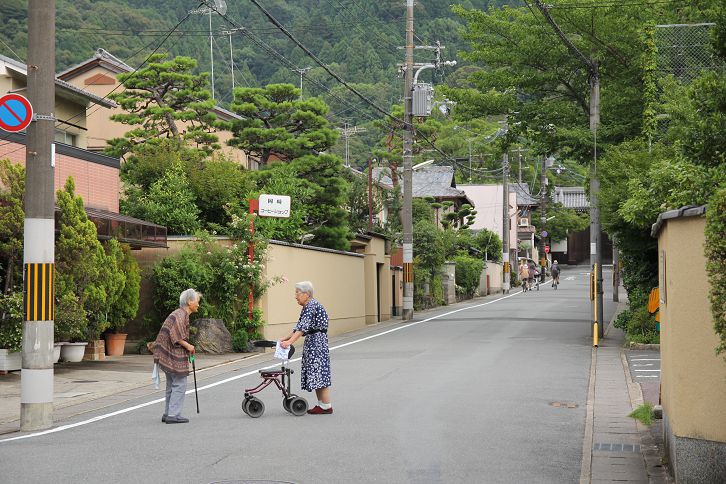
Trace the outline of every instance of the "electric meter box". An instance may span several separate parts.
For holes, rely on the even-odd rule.
[[[412,94],[412,115],[416,117],[430,116],[432,110],[434,91],[432,84],[424,83],[417,83],[413,85]]]

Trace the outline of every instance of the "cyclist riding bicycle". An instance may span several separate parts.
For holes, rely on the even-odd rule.
[[[552,285],[556,290],[559,283],[560,268],[559,267],[557,260],[554,260],[551,269],[551,274],[553,278],[553,279]]]

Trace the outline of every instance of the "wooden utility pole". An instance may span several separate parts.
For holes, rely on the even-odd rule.
[[[412,95],[414,61],[413,63],[414,37],[413,19],[414,11],[414,0],[406,0],[406,29],[404,102],[405,106],[403,150],[403,160],[404,176],[402,221],[403,229],[403,276],[404,282],[402,320],[409,320],[413,318],[413,243],[412,202],[412,161],[413,139]]]
[[[545,251],[546,239],[545,232],[546,234],[546,225],[547,219],[546,215],[547,187],[547,180],[546,175],[547,161],[543,159],[542,164],[540,178],[540,219],[541,223],[540,230],[539,250],[540,254],[540,263],[541,279],[543,282],[546,269],[547,255]]]
[[[510,236],[509,197],[508,183],[509,173],[509,163],[508,154],[505,150],[503,157],[503,225],[502,223],[503,231],[502,235],[503,249],[503,292],[509,292],[510,288]]]
[[[28,45],[27,78],[28,97],[36,114],[27,131],[24,239],[24,316],[22,352],[20,431],[30,431],[50,428],[53,423],[53,408],[54,293],[55,212],[53,145],[54,140],[55,76],[55,0],[28,0]]]
[[[373,217],[373,208],[372,185],[372,158],[369,157],[368,162],[368,231],[373,231],[373,225],[372,221]]]

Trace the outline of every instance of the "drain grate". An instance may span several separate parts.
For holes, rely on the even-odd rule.
[[[640,453],[640,444],[633,444],[611,443],[595,443],[592,450],[606,451],[613,452],[636,453]]]
[[[578,404],[577,404],[573,402],[550,402],[550,406],[557,408],[567,408],[571,409],[578,408]]]

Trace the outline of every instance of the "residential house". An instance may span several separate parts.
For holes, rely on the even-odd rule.
[[[532,195],[528,184],[520,182],[512,182],[509,186],[510,191],[516,193],[518,219],[517,222],[517,239],[518,259],[523,257],[532,259],[536,261],[539,260],[539,252],[537,246],[539,240],[539,236],[533,223],[534,212],[539,209],[539,200]]]
[[[663,410],[663,430],[668,463],[677,482],[726,483],[726,364],[723,355],[717,355],[714,350],[721,341],[715,331],[708,297],[710,289],[704,253],[705,206],[696,206],[661,213],[652,229],[652,236],[658,238],[661,381],[661,402]]]
[[[82,89],[102,98],[113,92],[121,91],[121,85],[117,78],[118,74],[133,72],[133,68],[124,62],[103,49],[98,49],[92,57],[59,73],[58,78],[78,88]],[[88,115],[88,149],[92,151],[101,151],[105,149],[109,139],[121,137],[133,127],[110,120],[112,115],[124,112],[119,106],[101,106],[90,111]],[[232,132],[218,129],[215,133],[219,138],[223,153],[230,159],[239,163],[247,168],[256,168],[256,164],[250,167],[251,162],[244,151],[227,145],[227,141],[232,138]],[[220,107],[216,107],[213,111],[219,120],[228,121],[241,118],[238,115]]]
[[[474,223],[471,227],[472,231],[486,229],[495,233],[503,239],[503,184],[490,184],[472,185],[465,184],[456,186],[465,192],[466,196],[473,202],[477,212],[475,216]],[[517,241],[518,220],[517,194],[510,190],[508,195],[509,199],[508,207],[509,219],[509,241]],[[510,258],[513,262],[516,258],[516,244],[512,244]]]
[[[119,180],[120,160],[87,150],[89,125],[85,111],[96,108],[109,109],[115,107],[114,103],[56,78],[55,85],[55,102],[54,115],[56,119],[54,187],[61,190],[69,176],[74,178],[77,194],[83,198],[87,215],[97,225],[99,239],[107,239],[114,236],[136,248],[145,247],[164,247],[166,243],[166,228],[119,214]],[[27,65],[0,54],[0,95],[12,92],[27,95]],[[0,130],[0,158],[7,158],[12,162],[24,165],[26,160],[26,133],[11,133]]]
[[[367,180],[369,180],[370,193],[371,197],[371,207],[380,207],[372,215],[371,223],[373,227],[377,225],[383,226],[388,222],[389,214],[389,208],[385,202],[388,199],[387,192],[391,192],[395,189],[392,185],[384,182],[371,175],[369,179],[369,173],[365,173],[350,166],[345,167],[356,177]]]
[[[459,189],[456,185],[454,168],[450,166],[426,165],[412,170],[412,197],[417,198],[432,198],[438,203],[453,202],[449,208],[443,207],[436,210],[436,222],[440,227],[446,213],[459,211],[464,204],[475,205],[463,190]],[[386,167],[375,167],[373,171],[373,178],[386,185],[393,185],[390,175],[390,169]],[[403,171],[399,169],[399,182],[403,183]]]

